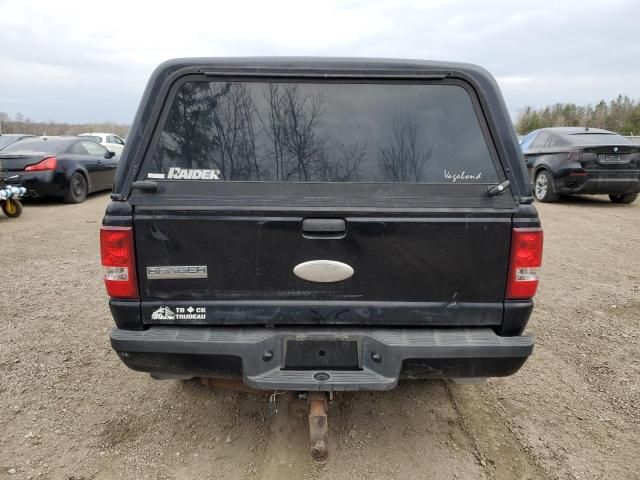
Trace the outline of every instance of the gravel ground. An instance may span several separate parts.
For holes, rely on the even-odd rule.
[[[0,346],[0,478],[109,479],[294,478],[317,479],[516,479],[633,479],[640,473],[640,348],[640,202],[627,206],[613,205],[603,197],[569,199],[560,204],[538,205],[545,230],[546,241],[542,282],[529,331],[538,337],[534,355],[517,375],[479,385],[458,385],[442,382],[405,383],[388,393],[343,394],[330,412],[331,459],[324,467],[314,465],[307,455],[307,429],[304,411],[293,405],[274,416],[267,415],[264,400],[248,394],[212,390],[195,382],[159,382],[125,368],[110,349],[107,333],[112,324],[101,280],[98,246],[98,227],[109,196],[100,194],[77,206],[54,203],[29,204],[19,219],[0,218],[0,320],[3,334]]]

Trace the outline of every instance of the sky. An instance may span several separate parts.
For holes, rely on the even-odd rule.
[[[287,55],[387,57],[471,62],[483,66],[496,77],[513,117],[527,105],[539,107],[558,102],[593,103],[623,94],[640,99],[640,6],[636,0],[581,1],[429,1],[323,0],[318,2],[262,0],[149,2],[138,0],[111,0],[102,4],[70,0],[43,1],[23,0],[0,0],[0,112],[19,113],[35,121],[60,121],[76,123],[109,121],[131,123],[150,72],[161,62],[174,57]]]

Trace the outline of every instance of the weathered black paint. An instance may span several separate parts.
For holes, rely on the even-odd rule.
[[[470,216],[385,218],[346,217],[347,232],[343,238],[306,239],[301,231],[303,218],[297,215],[285,217],[203,215],[199,212],[185,211],[179,214],[170,212],[152,217],[134,215],[136,243],[145,246],[137,255],[138,269],[142,274],[147,266],[164,265],[207,265],[210,270],[208,279],[148,280],[141,274],[140,284],[142,299],[209,300],[258,299],[303,300],[319,298],[327,300],[376,301],[496,302],[503,299],[508,258],[503,253],[510,246],[511,220],[508,216]],[[356,272],[352,278],[337,283],[321,284],[307,282],[293,275],[293,268],[301,262],[326,258],[350,264]]]

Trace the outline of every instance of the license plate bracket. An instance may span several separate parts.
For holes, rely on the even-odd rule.
[[[284,370],[360,370],[360,365],[358,347],[357,341],[349,340],[286,340],[285,364]]]

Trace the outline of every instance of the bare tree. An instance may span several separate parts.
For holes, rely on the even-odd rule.
[[[256,156],[255,135],[253,123],[253,116],[254,108],[252,99],[246,85],[242,83],[230,83],[222,84],[210,83],[211,97],[218,99],[217,103],[211,111],[212,121],[211,141],[215,153],[214,158],[219,169],[221,178],[237,180],[260,180],[260,170]]]
[[[323,154],[326,140],[317,130],[324,110],[321,96],[304,96],[300,94],[298,85],[288,85],[283,88],[283,99],[285,110],[284,146],[286,151],[295,158],[295,163],[284,173],[287,180],[293,175],[297,175],[299,181],[310,181],[314,162],[318,162]]]
[[[327,149],[327,153],[323,156],[322,160],[318,166],[318,171],[316,176],[319,181],[332,182],[350,182],[358,180],[358,172],[361,164],[367,153],[367,142],[363,141],[353,145],[345,145],[341,143],[336,144],[332,149]]]
[[[262,122],[268,137],[273,145],[273,157],[275,161],[276,180],[291,181],[291,180],[306,181],[313,180],[314,174],[323,159],[326,145],[326,138],[320,133],[319,128],[324,110],[323,101],[320,95],[303,95],[300,91],[298,85],[283,85],[269,84],[266,93],[269,111],[267,120]]]
[[[257,89],[249,84],[234,82],[193,83],[184,84],[177,93],[162,134],[159,148],[154,157],[158,166],[174,161],[192,168],[217,168],[221,179],[232,180],[251,180],[272,179],[278,181],[350,181],[356,178],[358,170],[367,150],[366,142],[349,145],[330,142],[321,125],[324,112],[324,102],[321,94],[307,94],[302,86],[291,84],[268,84],[264,91],[267,111],[259,112],[253,99]],[[255,124],[257,118],[272,147],[266,153],[258,148]],[[272,161],[276,169],[268,169],[264,161]]]
[[[418,124],[415,118],[407,114],[403,114],[393,118],[390,133],[390,138],[385,146],[379,146],[379,166],[384,180],[395,182],[418,182],[422,180],[425,167],[431,157],[432,151],[432,146],[426,147],[422,145]]]
[[[258,117],[273,147],[273,158],[275,169],[275,180],[278,181],[282,179],[282,175],[285,152],[284,151],[284,137],[285,119],[284,108],[280,93],[280,86],[273,83],[269,83],[265,94],[269,110],[267,119],[265,121],[258,113]]]

